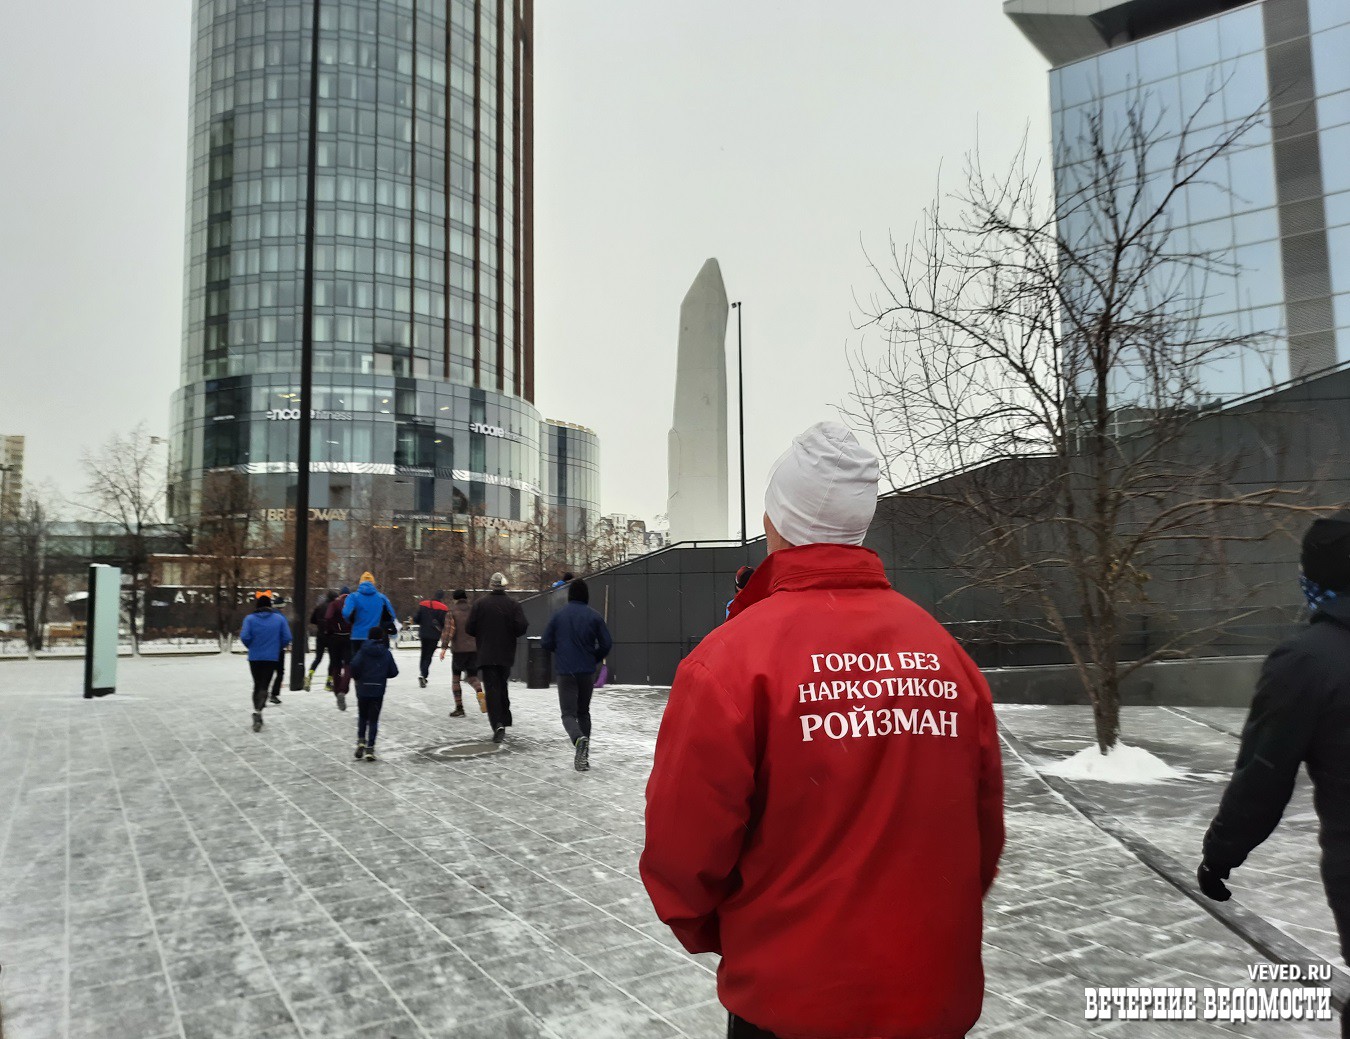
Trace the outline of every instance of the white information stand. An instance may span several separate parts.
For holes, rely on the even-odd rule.
[[[84,698],[104,696],[115,692],[120,612],[121,582],[121,568],[104,565],[91,565],[89,576],[89,591],[87,601]]]

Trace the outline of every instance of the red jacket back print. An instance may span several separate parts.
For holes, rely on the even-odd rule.
[[[729,620],[712,632],[679,667],[662,721],[647,792],[646,839],[640,871],[656,911],[690,952],[720,952],[719,999],[731,1012],[786,1039],[953,1039],[966,1035],[980,1014],[984,982],[981,961],[982,899],[994,879],[1004,840],[1002,767],[988,684],[954,639],[928,614],[891,588],[879,558],[867,548],[812,544],[773,552],[737,597]]]

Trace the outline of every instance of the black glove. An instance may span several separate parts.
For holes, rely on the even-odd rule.
[[[1197,882],[1202,892],[1209,898],[1215,901],[1222,902],[1228,901],[1233,895],[1224,882],[1230,876],[1230,870],[1210,866],[1207,862],[1202,862],[1197,871]]]

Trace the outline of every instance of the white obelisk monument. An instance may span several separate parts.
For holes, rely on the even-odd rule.
[[[728,447],[725,339],[729,310],[728,300],[717,259],[711,258],[706,261],[681,303],[673,426],[668,437],[668,512],[671,542],[728,539]]]

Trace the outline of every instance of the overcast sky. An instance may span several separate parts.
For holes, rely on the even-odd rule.
[[[748,497],[751,531],[756,534],[766,470],[796,432],[834,414],[849,388],[845,348],[858,342],[853,294],[870,284],[862,247],[883,247],[890,230],[905,239],[934,192],[941,167],[953,172],[978,139],[987,158],[1003,159],[1028,131],[1036,149],[1049,149],[1045,64],[991,0],[908,0],[541,0],[536,5],[537,404],[544,415],[593,427],[601,436],[603,508],[650,518],[666,510],[666,435],[671,423],[679,303],[706,257],[718,257],[731,299],[744,299]],[[169,432],[169,398],[179,380],[190,13],[186,0],[69,0],[58,4],[9,4],[0,52],[0,432],[28,436],[27,478],[78,493],[80,452],[143,420],[153,434]],[[739,525],[733,441],[731,527]],[[735,319],[729,327],[728,356],[734,377]]]

